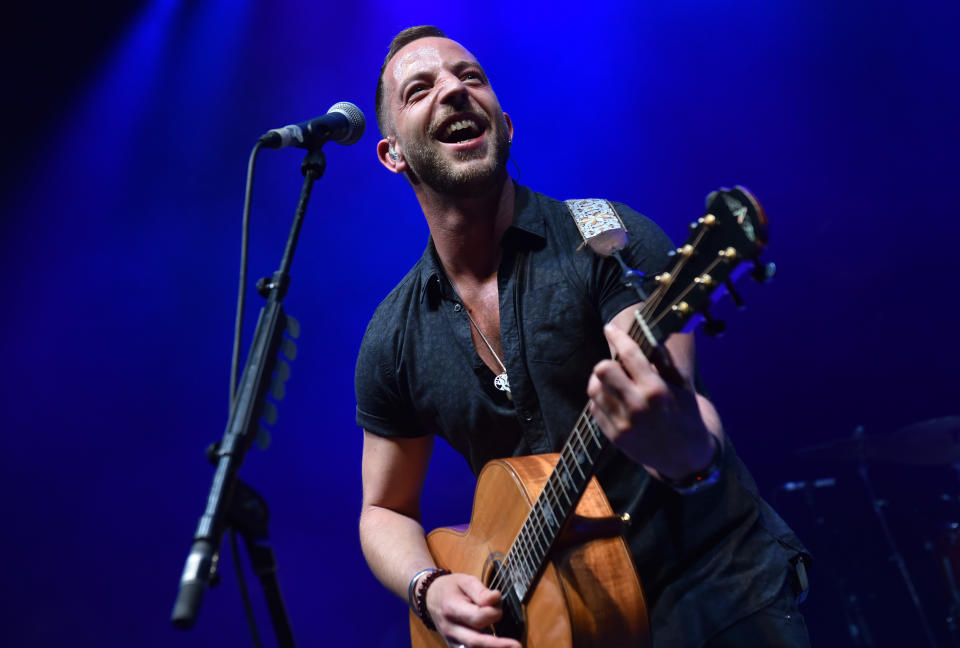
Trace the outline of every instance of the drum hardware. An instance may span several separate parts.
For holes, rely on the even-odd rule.
[[[952,464],[960,477],[960,415],[924,421],[904,427],[889,436],[866,437],[862,426],[858,426],[849,438],[835,440],[801,449],[795,454],[814,458],[854,463],[889,551],[889,559],[896,566],[921,625],[926,644],[933,647],[938,645],[932,627],[928,621],[912,578],[891,530],[884,510],[887,502],[876,495],[868,468],[868,461],[895,463],[910,466],[928,466]],[[957,637],[957,626],[960,620],[960,553],[953,560],[944,549],[939,558],[939,567],[944,570],[950,601],[947,624],[953,637]],[[872,638],[864,620],[855,595],[847,595],[838,583],[838,588],[845,602],[845,615],[854,645],[873,646]],[[802,490],[806,492],[808,504],[812,506],[810,482],[788,482],[781,486],[781,490]],[[952,538],[960,551],[960,525],[955,525]],[[941,494],[940,499],[947,502],[960,501],[957,496]]]
[[[869,476],[866,453],[861,450],[859,454],[857,470],[868,496],[890,551],[890,558],[896,566],[906,586],[911,602],[915,608],[928,645],[935,648],[937,644],[933,631],[926,617],[912,578],[888,524],[884,509],[885,503],[877,497]],[[853,435],[854,440],[860,443],[860,448],[864,447],[863,441],[865,437],[863,426],[856,426]]]
[[[862,606],[860,597],[850,589],[847,579],[838,571],[830,569],[829,574],[833,581],[834,590],[838,594],[842,612],[843,624],[848,634],[852,646],[859,648],[876,648],[872,633]],[[825,517],[818,511],[814,495],[817,490],[836,486],[838,480],[832,476],[810,480],[800,480],[783,482],[774,494],[774,499],[779,492],[793,493],[802,496],[802,500],[821,535],[827,535],[824,530],[827,524]]]
[[[796,456],[833,461],[851,462],[874,461],[916,466],[951,465],[960,463],[960,416],[949,416],[924,421],[906,426],[889,435],[868,436],[856,432],[850,437],[837,439],[803,448],[796,452]]]
[[[941,525],[933,541],[926,541],[925,547],[934,559],[937,570],[942,577],[942,583],[946,593],[947,609],[944,617],[947,629],[953,645],[960,646],[960,523],[954,521]],[[939,501],[955,505],[960,503],[960,496],[947,493],[940,493]],[[954,462],[952,466],[960,484],[960,462]]]

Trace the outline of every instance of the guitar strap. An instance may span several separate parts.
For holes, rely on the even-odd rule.
[[[627,229],[610,201],[602,199],[573,199],[564,201],[583,239],[583,244],[588,246],[595,252],[607,257],[612,251],[621,249],[627,245]]]

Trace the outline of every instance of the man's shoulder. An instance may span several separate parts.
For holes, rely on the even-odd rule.
[[[373,314],[371,321],[384,318],[392,318],[408,308],[419,299],[424,287],[423,275],[424,275],[423,259],[421,257],[407,272],[404,276],[387,294],[380,302]]]
[[[407,272],[403,278],[390,290],[377,306],[368,325],[367,336],[369,337],[372,331],[381,332],[388,327],[397,325],[406,319],[405,314],[419,303],[421,298],[425,298],[424,291],[430,274],[429,269],[425,267],[425,261],[422,256]]]

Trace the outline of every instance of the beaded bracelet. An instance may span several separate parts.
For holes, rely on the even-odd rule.
[[[426,605],[426,596],[428,588],[435,580],[441,576],[450,574],[451,572],[445,569],[434,569],[424,577],[423,582],[416,594],[416,613],[428,630],[437,630]]]
[[[419,616],[416,607],[416,603],[414,599],[414,593],[417,582],[420,577],[424,575],[437,570],[435,567],[430,567],[418,571],[411,579],[408,586],[407,599],[408,605],[411,611]]]

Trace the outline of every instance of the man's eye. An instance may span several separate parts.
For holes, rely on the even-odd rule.
[[[412,86],[408,89],[407,96],[408,100],[412,98],[416,95],[426,91],[427,87],[425,84],[417,84]]]

